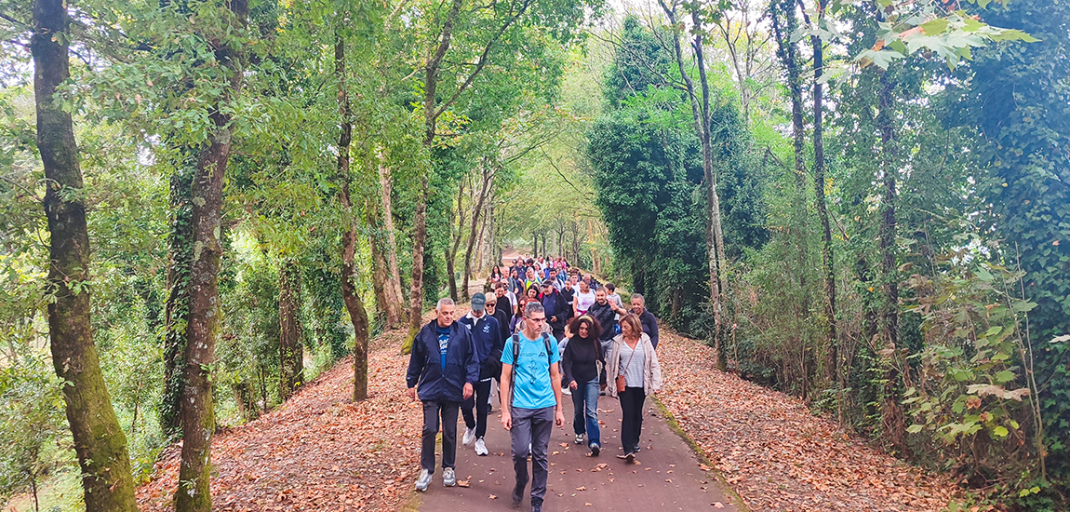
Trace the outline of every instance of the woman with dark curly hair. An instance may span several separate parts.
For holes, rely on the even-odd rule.
[[[604,388],[606,383],[605,360],[599,339],[601,328],[598,322],[593,317],[585,315],[571,319],[566,330],[566,344],[562,359],[565,381],[569,387],[574,405],[574,420],[573,425],[576,436],[575,444],[584,444],[584,434],[592,456],[597,456],[600,451],[600,432],[597,413],[598,400],[600,388]],[[602,363],[602,368],[600,373],[598,362]]]

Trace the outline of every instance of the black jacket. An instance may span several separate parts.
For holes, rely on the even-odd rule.
[[[508,338],[511,333],[510,326],[511,315],[501,308],[496,308],[493,316],[498,321],[501,334],[502,343],[504,347],[504,340]],[[507,303],[509,303],[508,297],[504,297],[498,300],[503,300]],[[500,371],[500,360],[499,362],[499,373]],[[500,350],[499,355],[500,357]]]
[[[656,349],[658,342],[659,335],[658,330],[658,324],[656,319],[652,313],[648,310],[644,309],[644,312],[639,317],[644,332],[648,334],[651,340],[652,346]]]
[[[565,384],[576,381],[578,385],[582,385],[598,377],[600,384],[606,384],[605,359],[601,348],[601,344],[599,340],[583,339],[575,336],[569,340],[562,357],[562,364]],[[599,375],[598,362],[602,362],[602,370]]]
[[[601,328],[600,340],[605,341],[612,340],[616,333],[616,326],[615,313],[612,308],[612,304],[608,302],[604,305],[595,302],[588,311],[587,314],[597,320]]]
[[[414,340],[406,378],[407,387],[418,386],[417,390],[421,401],[442,400],[457,402],[463,401],[463,388],[465,383],[478,383],[480,370],[472,335],[469,329],[458,322],[453,322],[449,328],[449,338],[446,357],[447,363],[444,369],[441,364],[437,330],[437,320],[432,320],[421,329]]]

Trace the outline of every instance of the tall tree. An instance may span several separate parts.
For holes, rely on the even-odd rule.
[[[362,401],[368,397],[368,354],[369,328],[367,312],[359,293],[355,280],[357,272],[355,257],[359,230],[359,218],[356,214],[351,197],[350,147],[352,139],[352,111],[347,88],[346,61],[346,44],[340,29],[336,29],[334,49],[334,72],[338,87],[337,97],[340,121],[336,170],[339,187],[338,198],[342,208],[343,226],[341,254],[342,258],[341,284],[343,300],[353,326],[355,339],[354,352],[354,401]],[[344,12],[343,20],[348,19],[350,13]]]
[[[832,383],[838,382],[839,374],[839,364],[838,343],[836,331],[836,288],[831,230],[826,198],[828,185],[826,175],[826,160],[824,152],[824,42],[820,33],[813,33],[811,37],[813,56],[813,135],[815,208],[821,228],[822,242],[821,247],[825,294],[824,309],[827,347],[825,364],[826,370],[826,378]],[[824,25],[826,17],[827,0],[816,0],[816,27]]]
[[[694,126],[701,145],[707,208],[706,243],[709,268],[710,301],[714,319],[713,335],[716,354],[716,365],[723,369],[726,365],[722,350],[724,296],[722,286],[725,281],[722,275],[727,266],[721,217],[720,199],[717,190],[718,186],[710,134],[711,125],[710,110],[710,90],[704,54],[704,32],[701,14],[701,8],[697,5],[690,7],[693,26],[692,48],[698,69],[701,93],[697,92],[686,65],[681,43],[682,24],[678,17],[679,2],[673,0],[671,4],[658,0],[673,29],[673,49],[678,69],[690,102]]]
[[[37,117],[37,142],[47,183],[44,205],[50,238],[47,290],[53,298],[47,306],[52,359],[57,375],[64,381],[63,396],[81,473],[86,509],[90,512],[135,511],[134,486],[125,435],[117,420],[101,370],[92,332],[90,309],[89,273],[90,259],[83,179],[71,115],[58,106],[55,90],[69,78],[70,18],[63,0],[36,0],[33,7],[33,33],[30,44],[34,65],[34,92]]]
[[[220,312],[218,278],[222,253],[222,218],[223,186],[233,138],[234,125],[231,103],[237,101],[243,84],[244,68],[241,43],[231,36],[220,34],[208,40],[227,81],[220,83],[223,92],[208,112],[212,131],[200,149],[191,188],[191,219],[194,249],[190,274],[190,307],[187,329],[185,366],[186,379],[181,410],[183,440],[176,506],[177,512],[210,512],[212,507],[210,488],[211,462],[211,443],[215,428],[214,404],[212,392],[212,369],[215,362],[215,346],[218,336]],[[227,31],[242,32],[250,11],[247,0],[235,0],[219,11],[226,20]]]

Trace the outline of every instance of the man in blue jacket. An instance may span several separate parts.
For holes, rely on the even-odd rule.
[[[479,456],[486,456],[489,452],[485,445],[484,438],[486,430],[492,380],[500,376],[500,361],[503,343],[500,326],[498,320],[486,312],[487,297],[482,293],[476,293],[471,300],[471,312],[458,321],[470,328],[480,366],[479,381],[475,386],[474,396],[465,400],[460,408],[467,428],[461,441],[466,446],[475,441],[474,451]],[[477,410],[473,417],[473,406]]]
[[[436,309],[436,319],[423,327],[414,339],[406,380],[410,399],[417,400],[417,392],[423,404],[424,422],[422,437],[421,464],[422,470],[415,486],[418,491],[427,491],[435,466],[435,441],[439,428],[439,419],[441,415],[443,438],[443,484],[448,487],[456,485],[455,468],[457,416],[460,402],[472,397],[474,385],[479,379],[479,367],[475,345],[468,327],[454,322],[455,304],[450,298],[439,299]]]

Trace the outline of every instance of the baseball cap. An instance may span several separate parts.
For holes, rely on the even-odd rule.
[[[482,311],[485,309],[486,299],[485,295],[482,293],[476,293],[471,299],[471,307],[473,311]]]

